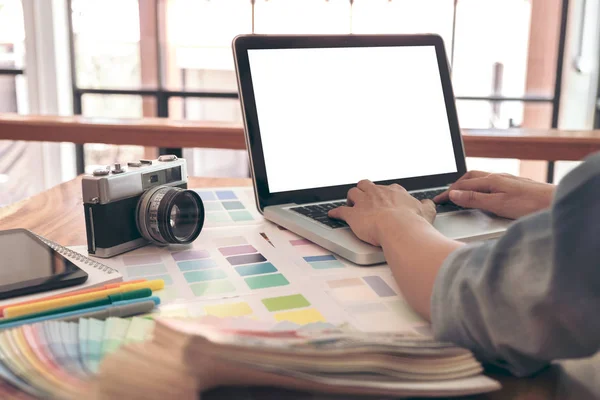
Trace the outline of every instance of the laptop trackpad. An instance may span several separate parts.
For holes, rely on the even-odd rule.
[[[433,226],[446,236],[450,238],[467,241],[478,240],[495,237],[500,235],[504,232],[513,220],[510,220],[489,215],[479,210],[466,210],[447,214],[438,214]]]

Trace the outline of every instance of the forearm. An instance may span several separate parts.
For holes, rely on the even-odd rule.
[[[449,254],[464,244],[447,238],[441,234],[430,224],[414,213],[409,215],[396,213],[388,216],[379,223],[379,230],[383,233],[381,242],[387,262],[402,293],[409,304],[422,316],[427,320],[431,320],[430,309],[431,297],[436,277],[441,266]]]

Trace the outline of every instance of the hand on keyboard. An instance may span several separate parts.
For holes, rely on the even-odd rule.
[[[380,186],[366,180],[361,182],[348,192],[348,203],[353,206],[342,206],[329,211],[329,216],[333,218],[346,221],[350,226],[355,234],[362,240],[377,246],[381,246],[381,238],[388,229],[399,229],[408,231],[420,224],[432,224],[436,214],[435,205],[431,200],[427,199],[420,201],[411,196],[405,189],[398,185]]]
[[[526,178],[518,177],[507,174],[494,174],[478,171],[470,171],[453,184],[449,190],[435,198],[435,202],[445,202],[451,199],[466,208],[475,208],[485,210],[506,218],[516,219],[540,210],[550,207],[555,191],[554,185],[534,181]]]
[[[436,190],[431,190],[411,193],[412,196],[419,200],[423,200],[428,199],[432,200],[442,194],[447,190],[445,189],[438,189]],[[455,204],[449,200],[443,201],[445,202],[436,203],[436,211],[438,214],[456,211],[465,209]]]
[[[344,221],[333,219],[328,216],[329,211],[338,207],[347,205],[347,201],[335,201],[337,202],[324,203],[302,206],[291,208],[291,210],[312,219],[333,229],[349,227]],[[430,200],[444,192],[444,188],[440,190],[434,190],[411,193],[413,197],[420,201],[428,199]],[[449,201],[436,205],[436,211],[438,214],[461,210],[464,209]]]

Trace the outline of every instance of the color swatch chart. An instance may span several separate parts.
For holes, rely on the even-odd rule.
[[[284,266],[287,262],[279,257],[277,252],[259,233],[255,227],[240,227],[235,229],[238,235],[228,235],[233,228],[212,230],[206,229],[190,248],[160,248],[148,246],[105,261],[106,264],[119,270],[127,280],[143,278],[150,279],[164,279],[165,289],[157,293],[164,305],[181,300],[185,301],[203,299],[224,298],[241,295],[272,288],[290,286],[291,275],[298,272]]]
[[[254,198],[253,189],[249,187],[239,187],[237,188],[192,189],[199,194],[203,201],[205,212],[205,227],[230,226],[252,224],[259,224],[265,220],[257,210]]]
[[[284,321],[302,324],[313,322],[349,325],[357,329],[367,331],[415,331],[421,334],[428,330],[428,325],[404,301],[387,266],[360,267],[274,224],[264,221],[263,223],[206,228],[192,246],[184,248],[148,246],[104,261],[108,265],[119,270],[127,280],[142,278],[165,280],[166,288],[156,293],[161,299],[160,314],[171,316],[198,316],[247,317],[270,322]]]
[[[264,293],[241,296],[236,298],[188,303],[185,306],[187,310],[186,316],[196,317],[206,315],[220,317],[245,317],[260,321],[279,322],[287,322],[300,325],[315,323],[329,323],[337,326],[346,322],[341,308],[329,300],[323,291],[306,288],[293,288],[283,287],[274,289]],[[169,307],[173,309],[178,305],[174,305]]]
[[[279,250],[287,253],[302,270],[310,275],[328,275],[341,273],[346,269],[360,269],[358,267],[340,257],[333,254],[327,250],[281,227],[271,224],[267,228],[268,234],[272,239],[273,245]]]
[[[325,278],[324,289],[333,300],[345,311],[348,316],[350,323],[360,330],[375,331],[401,331],[412,330],[422,334],[429,324],[413,311],[407,304],[400,293],[390,272],[387,267],[370,267],[364,269],[364,275],[358,276],[341,276],[333,278]]]
[[[0,331],[0,398],[30,399],[37,398],[56,398],[61,399],[88,398],[82,395],[90,386],[90,379],[97,374],[101,360],[107,355],[115,351],[124,344],[140,342],[148,339],[153,331],[155,323],[149,319],[136,317],[127,319],[109,318],[104,321],[93,319],[82,319],[78,322],[48,321]],[[9,382],[13,387],[25,393],[11,393],[11,389],[2,383]]]

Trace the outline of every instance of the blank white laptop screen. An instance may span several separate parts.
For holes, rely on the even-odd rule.
[[[249,61],[269,189],[271,193],[357,183],[361,179],[378,181],[458,172],[454,154],[438,64],[434,46],[368,47],[289,49],[256,49],[248,51]]]

